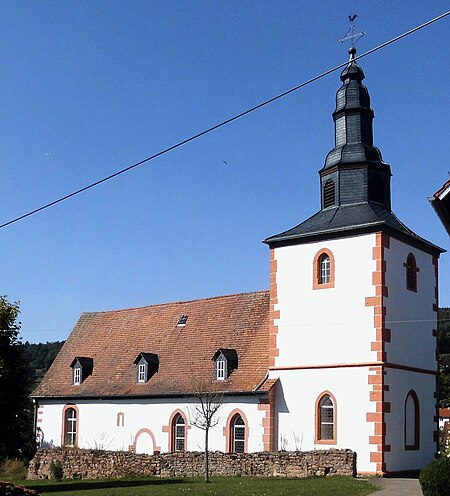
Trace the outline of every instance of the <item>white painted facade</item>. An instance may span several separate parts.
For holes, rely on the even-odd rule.
[[[436,388],[436,378],[432,375],[401,370],[387,369],[386,382],[389,386],[389,390],[386,394],[386,399],[391,405],[390,412],[387,416],[386,437],[386,442],[390,447],[390,451],[386,453],[386,462],[390,471],[397,472],[411,470],[419,470],[433,459],[436,451],[436,442],[434,442],[433,434],[436,429],[436,423],[434,419],[436,415],[436,401],[434,395]],[[406,450],[404,438],[405,412],[405,400],[409,390],[413,390],[418,394],[420,410],[420,450]]]
[[[174,411],[181,411],[187,420],[186,451],[202,451],[204,447],[204,431],[190,424],[195,415],[194,403],[178,398],[169,398],[161,401],[157,399],[133,400],[79,400],[63,404],[57,400],[40,401],[37,426],[41,429],[42,447],[62,446],[64,407],[74,406],[78,409],[77,444],[78,448],[128,451],[133,448],[139,453],[170,452],[168,423]],[[217,415],[218,424],[209,431],[209,450],[227,451],[225,430],[228,418],[238,411],[242,413],[246,422],[248,451],[253,452],[263,451],[262,426],[263,412],[258,409],[258,398],[242,396],[231,401],[225,397]]]
[[[387,267],[386,278],[386,284],[389,289],[389,297],[385,299],[387,325],[392,331],[391,342],[387,344],[387,350],[390,362],[437,371],[436,352],[436,340],[432,335],[433,329],[436,329],[437,319],[433,306],[436,302],[435,290],[436,286],[435,272],[432,256],[391,237],[390,248],[385,251]],[[416,260],[419,271],[417,275],[417,292],[407,290],[405,284],[405,269],[404,264],[409,253],[413,254]]]
[[[389,249],[385,250],[385,255],[387,267],[386,282],[389,292],[389,297],[385,298],[386,316],[386,326],[391,329],[391,342],[386,344],[387,358],[388,362],[428,371],[437,371],[436,351],[437,347],[437,339],[433,334],[433,330],[437,329],[437,314],[433,307],[437,302],[435,291],[437,287],[432,255],[428,254],[401,241],[391,238]],[[419,469],[432,460],[436,451],[436,443],[432,435],[437,430],[435,419],[437,414],[435,393],[436,389],[436,376],[428,373],[416,371],[388,369],[386,380],[390,390],[386,392],[386,401],[390,402],[391,410],[387,416],[386,442],[391,448],[386,454],[387,463],[392,471]],[[405,450],[404,445],[404,412],[406,396],[410,390],[414,390],[419,399],[420,415],[420,450]],[[404,261],[411,252],[414,256],[419,270],[417,274],[417,292],[406,290]]]
[[[274,323],[278,326],[277,344],[280,351],[275,366],[323,365],[374,361],[374,354],[366,344],[374,339],[373,314],[372,308],[365,307],[365,296],[373,296],[372,273],[375,269],[375,263],[372,259],[372,249],[375,245],[375,234],[370,235],[283,247],[275,249],[275,259],[277,263],[277,287],[278,303],[274,309],[280,311],[280,319]],[[325,247],[333,253],[335,260],[335,288],[313,290],[313,263],[315,255]]]
[[[367,386],[368,367],[359,368],[315,369],[279,371],[280,384],[277,390],[276,405],[278,429],[277,434],[279,449],[294,450],[298,449],[302,450],[325,449],[331,448],[344,449],[349,448],[357,452],[358,472],[368,472],[374,470],[369,461],[369,452],[368,439],[372,433],[370,424],[366,423],[366,414],[371,408]],[[316,402],[319,396],[326,391],[331,392],[336,400],[336,424],[337,442],[333,444],[316,443],[315,437],[316,415]]]
[[[436,341],[433,331],[436,327],[435,297],[436,279],[432,256],[391,237],[384,251],[386,295],[382,299],[385,313],[385,327],[391,330],[391,338],[385,343],[386,357],[383,377],[384,403],[389,404],[382,421],[385,431],[384,443],[374,446],[375,427],[368,415],[378,413],[381,404],[373,401],[373,388],[369,381],[375,367],[382,367],[377,352],[371,345],[378,340],[373,308],[366,300],[376,296],[377,290],[373,277],[378,265],[374,252],[379,241],[377,233],[275,248],[277,301],[273,309],[280,314],[274,322],[277,332],[275,365],[269,370],[269,379],[278,379],[275,389],[274,449],[305,450],[336,448],[348,448],[357,452],[357,470],[361,473],[380,473],[379,465],[373,458],[373,452],[382,449],[387,472],[419,469],[432,459],[435,453],[436,407],[435,393]],[[153,399],[92,400],[80,399],[75,402],[78,413],[77,444],[80,448],[96,448],[112,450],[134,450],[138,452],[170,451],[170,418],[179,409],[187,420],[186,449],[192,451],[203,450],[204,432],[191,425],[192,403],[182,398]],[[227,421],[237,410],[246,419],[246,450],[250,452],[264,451],[267,422],[258,395],[226,397],[219,414],[221,420],[210,432],[209,446],[211,450],[227,451]],[[60,446],[62,442],[64,405],[61,401],[40,399],[37,420],[43,439],[42,446]],[[405,449],[405,400],[411,389],[418,396],[420,415],[420,440],[418,449]],[[334,440],[328,442],[317,438],[318,400],[326,391],[334,400],[335,428]],[[334,287],[317,289],[313,287],[315,256],[325,248],[334,256]],[[404,264],[409,253],[413,253],[419,267],[417,292],[407,290]]]
[[[350,448],[357,452],[357,470],[362,473],[377,473],[377,463],[371,460],[371,452],[381,449],[371,444],[370,439],[375,435],[374,424],[366,418],[370,412],[376,413],[379,406],[371,400],[372,388],[369,383],[370,367],[380,363],[375,350],[370,346],[377,340],[373,306],[366,306],[366,299],[376,295],[373,275],[377,264],[373,256],[376,245],[376,233],[275,248],[277,303],[273,306],[280,316],[273,322],[277,329],[277,355],[269,378],[279,378],[276,400],[276,433],[278,449],[297,449]],[[388,472],[419,469],[433,459],[436,448],[434,439],[436,407],[434,393],[436,389],[436,339],[433,334],[436,324],[436,314],[434,310],[436,279],[432,256],[390,237],[390,247],[383,250],[386,264],[385,281],[389,294],[382,299],[386,314],[385,327],[391,329],[391,341],[385,343],[387,362],[404,366],[408,371],[384,367],[384,402],[390,403],[390,412],[385,412],[384,421],[386,432],[384,461]],[[328,445],[322,441],[318,444],[316,439],[317,401],[324,392],[330,392],[335,399],[335,441]],[[418,395],[420,409],[420,449],[405,450],[405,399],[411,389]],[[313,265],[316,254],[325,248],[333,253],[335,266],[334,288],[313,289]],[[409,253],[413,253],[419,269],[417,293],[406,289],[405,263]],[[425,369],[424,374],[411,368]]]
[[[279,353],[270,377],[280,377],[276,404],[278,420],[278,446],[287,445],[287,449],[296,449],[301,439],[301,449],[350,448],[358,452],[358,470],[367,472],[376,471],[369,459],[370,448],[368,441],[373,429],[366,419],[366,414],[374,408],[369,401],[368,380],[368,367],[361,364],[376,362],[376,352],[371,351],[370,342],[375,341],[375,330],[373,320],[373,309],[365,306],[365,297],[375,295],[371,276],[377,265],[372,259],[372,250],[375,245],[375,233],[369,235],[283,247],[275,249],[275,259],[277,263],[277,274],[276,278],[278,303],[274,308],[280,312],[280,318],[274,322],[278,327],[277,342]],[[325,390],[329,392],[336,398],[336,444],[316,444],[316,401]],[[333,253],[335,265],[334,288],[313,289],[314,258],[322,249],[327,249]]]

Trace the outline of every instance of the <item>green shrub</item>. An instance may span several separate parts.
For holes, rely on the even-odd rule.
[[[419,479],[424,496],[448,496],[450,493],[450,458],[446,457],[442,457],[433,461],[424,467],[420,474]]]
[[[61,462],[57,460],[58,461],[52,461],[50,465],[49,470],[50,478],[55,479],[59,481],[63,479],[64,473],[63,468]]]

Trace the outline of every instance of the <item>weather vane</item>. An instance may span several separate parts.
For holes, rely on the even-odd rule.
[[[358,15],[356,14],[352,14],[354,15],[349,15],[348,18],[350,23],[350,27],[345,36],[339,39],[340,42],[343,43],[348,40],[352,41],[351,42],[351,46],[354,47],[358,40],[365,35],[365,31],[361,31],[357,33],[355,33],[355,20]]]

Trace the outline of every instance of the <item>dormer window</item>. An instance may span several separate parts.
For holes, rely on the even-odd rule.
[[[73,384],[76,385],[80,385],[81,383],[81,367],[79,366],[77,366],[73,368]]]
[[[134,361],[134,363],[136,366],[136,383],[145,383],[158,371],[159,367],[159,359],[157,354],[141,352]]]
[[[139,363],[138,366],[138,376],[137,381],[138,383],[142,383],[146,382],[147,372],[147,364],[145,363]]]
[[[233,370],[237,369],[238,365],[238,358],[236,350],[232,349],[220,349],[214,354],[213,359],[215,363],[215,380],[220,381],[228,379]]]
[[[72,369],[72,381],[73,385],[77,385],[78,386],[82,384],[92,373],[93,369],[93,359],[88,357],[75,357],[70,366]]]
[[[226,379],[225,370],[226,360],[222,357],[221,357],[216,360],[216,380],[224,380]]]

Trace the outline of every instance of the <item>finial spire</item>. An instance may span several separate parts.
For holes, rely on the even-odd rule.
[[[352,56],[351,49],[354,48],[359,39],[365,35],[365,31],[361,31],[355,34],[355,20],[358,15],[354,14],[348,16],[350,27],[345,36],[339,39],[340,42],[343,43],[349,39],[351,43],[351,47],[349,50],[350,55]],[[352,60],[352,57],[349,58]],[[354,53],[353,56],[354,59]]]

